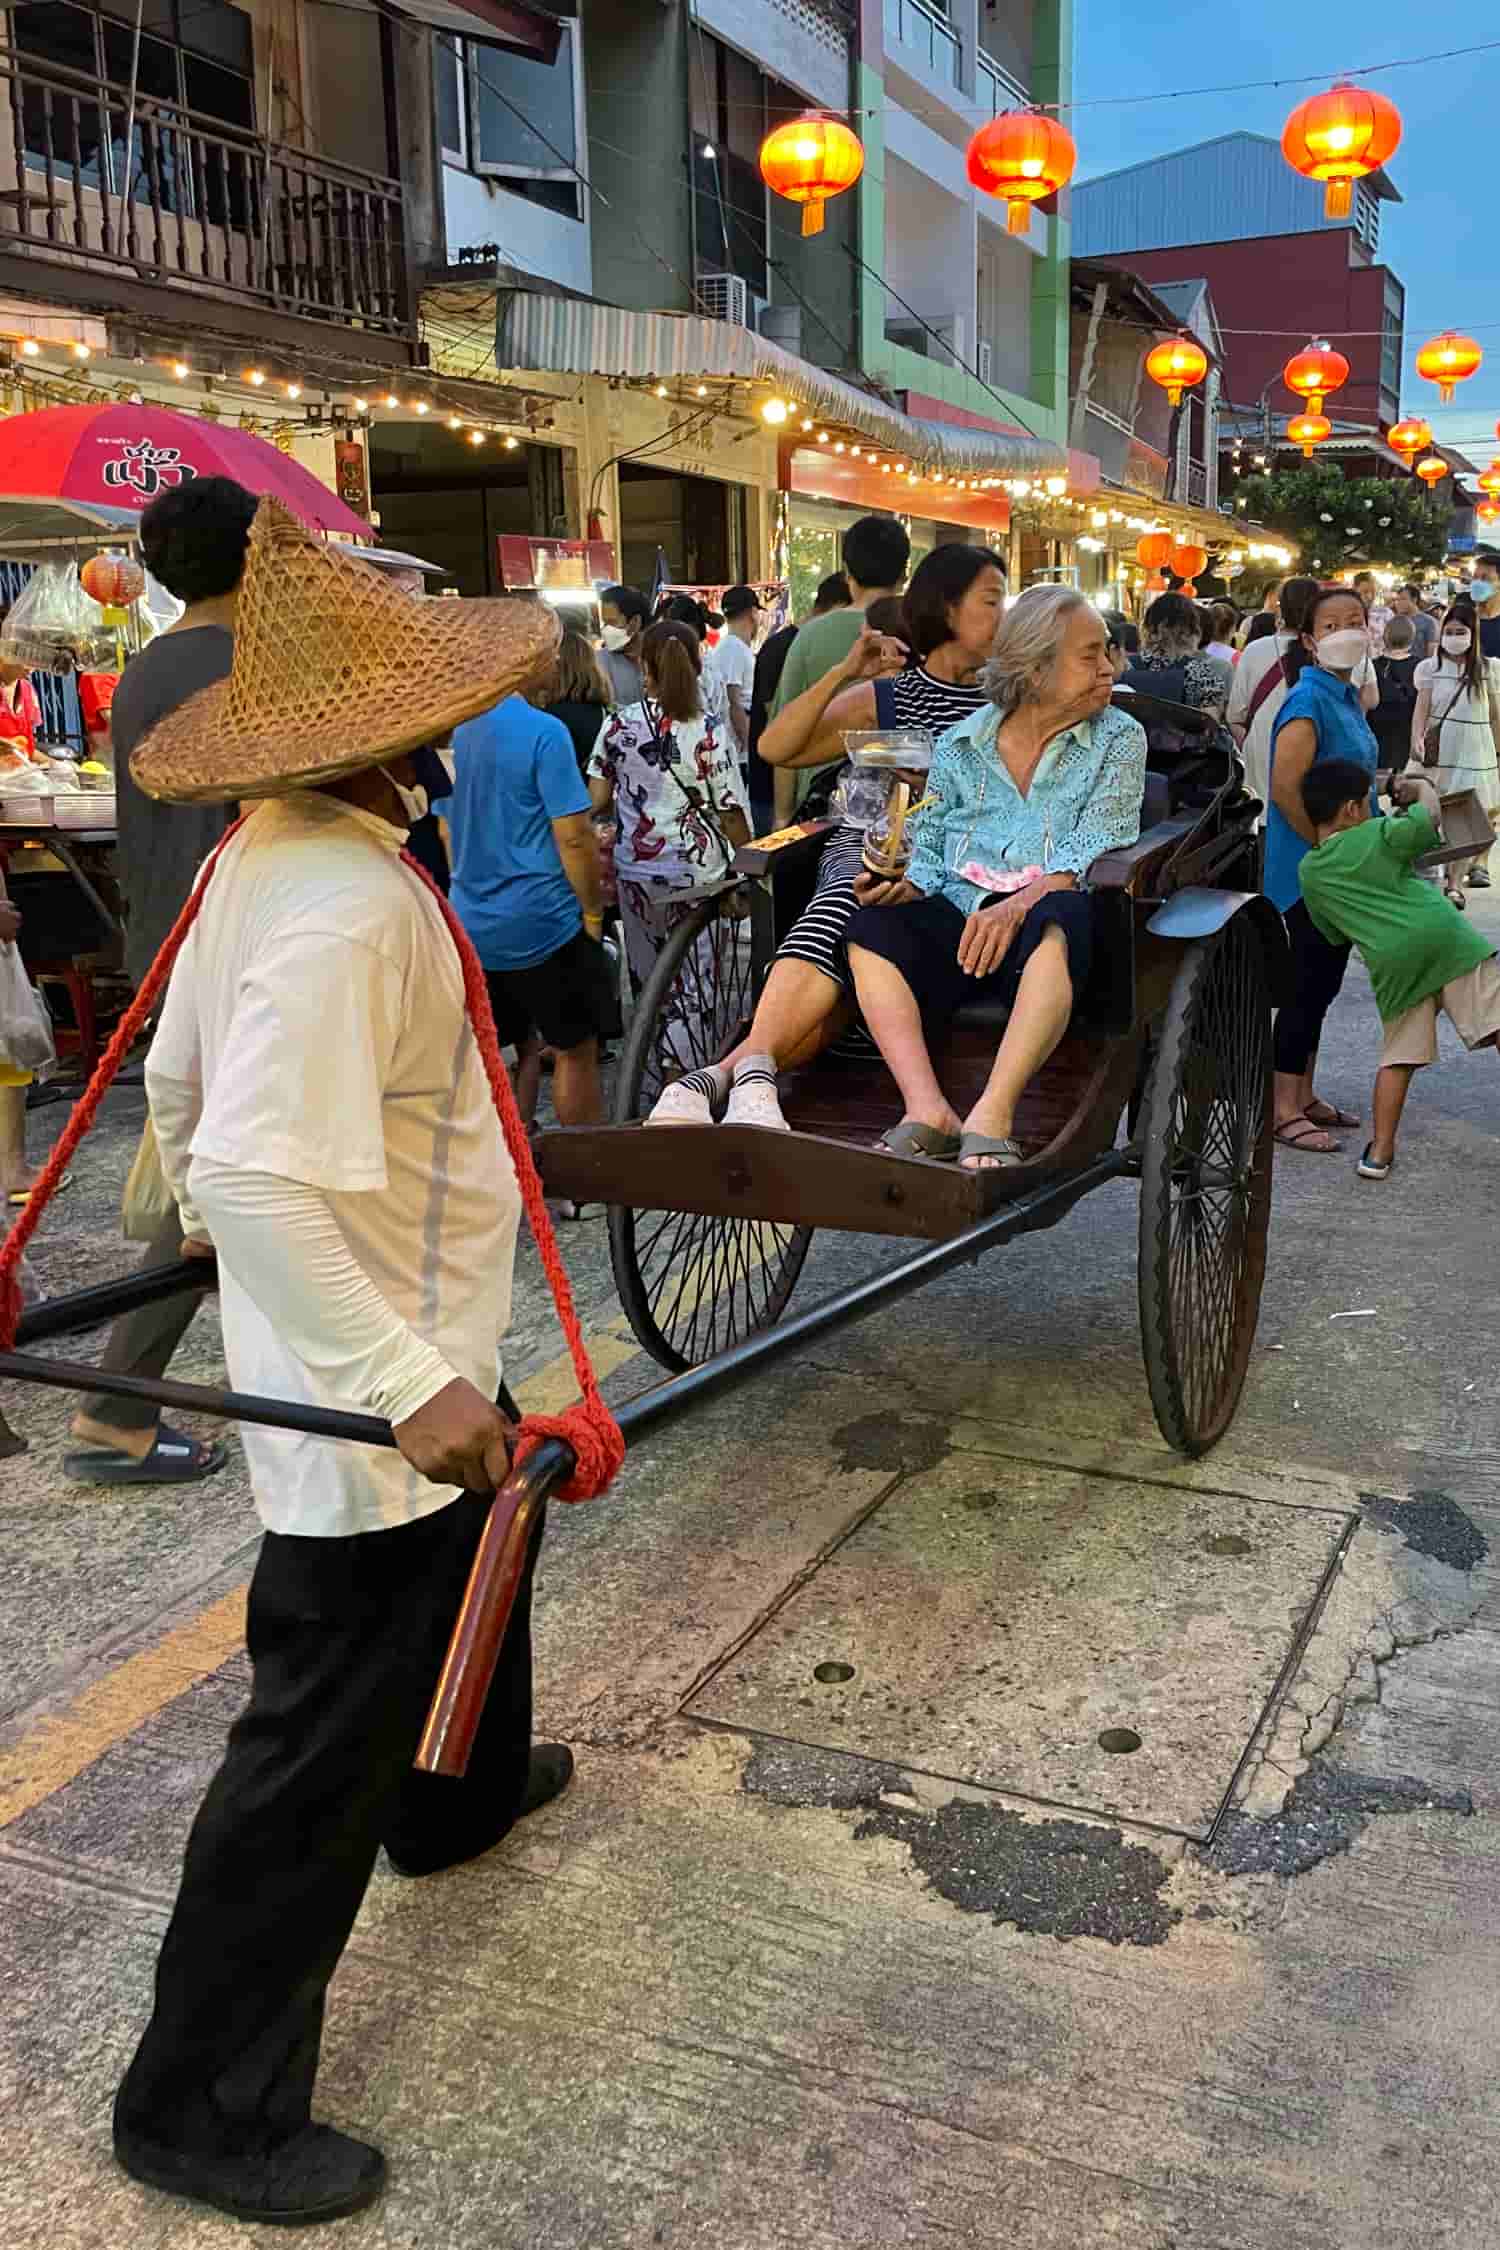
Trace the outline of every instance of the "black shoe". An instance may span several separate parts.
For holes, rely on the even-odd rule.
[[[290,2226],[315,2224],[350,2215],[376,2201],[386,2182],[386,2163],[379,2149],[323,2125],[309,2125],[288,2139],[254,2152],[210,2154],[173,2149],[128,2132],[116,2133],[115,2154],[122,2167],[137,2181],[205,2204],[242,2220]]]
[[[1479,889],[1491,887],[1491,878],[1488,872],[1481,868],[1474,868],[1467,876],[1468,887]]]
[[[568,1745],[561,1743],[543,1743],[532,1746],[527,1786],[514,1820],[522,1820],[563,1794],[574,1773],[574,1757]],[[418,1862],[409,1856],[397,1857],[386,1846],[386,1857],[394,1873],[412,1879],[443,1872],[478,1857],[495,1848],[510,1831],[514,1821],[498,1833],[431,1863]]]

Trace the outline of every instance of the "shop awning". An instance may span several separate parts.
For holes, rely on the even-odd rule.
[[[524,0],[397,0],[397,6],[384,6],[384,12],[404,15],[454,36],[482,37],[550,66],[555,59],[562,34],[558,15],[571,10],[548,11],[524,5]],[[376,0],[364,0],[363,4],[373,7]],[[361,6],[362,0],[352,0],[353,6]]]
[[[1068,473],[1067,448],[1020,430],[989,430],[914,417],[738,324],[697,315],[630,310],[589,299],[515,288],[497,291],[496,363],[498,370],[604,376],[640,381],[732,381],[769,388],[805,412],[852,429],[890,452],[914,456],[943,470],[971,475],[1026,476]]]

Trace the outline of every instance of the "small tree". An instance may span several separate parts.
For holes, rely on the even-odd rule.
[[[1335,463],[1315,463],[1243,479],[1233,494],[1232,511],[1249,522],[1257,521],[1300,548],[1300,569],[1310,576],[1320,576],[1358,564],[1386,564],[1400,569],[1438,566],[1446,555],[1452,518],[1451,498],[1430,492],[1414,478],[1346,477]]]

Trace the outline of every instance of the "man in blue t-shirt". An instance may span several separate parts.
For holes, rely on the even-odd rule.
[[[597,1044],[610,993],[609,968],[601,942],[602,902],[599,848],[570,736],[561,722],[514,694],[454,732],[455,782],[448,810],[453,862],[451,901],[483,964],[501,1045],[515,1047],[519,1060],[540,1038],[557,1051],[552,1098],[560,1124],[587,1125],[603,1121]]]

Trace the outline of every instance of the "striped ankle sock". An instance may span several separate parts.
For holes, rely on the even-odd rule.
[[[727,1093],[731,1075],[724,1065],[711,1065],[689,1072],[676,1082],[681,1088],[703,1095],[713,1108],[718,1108]]]
[[[737,1087],[761,1081],[776,1087],[778,1074],[775,1057],[768,1053],[757,1053],[745,1056],[735,1067],[732,1080]]]

